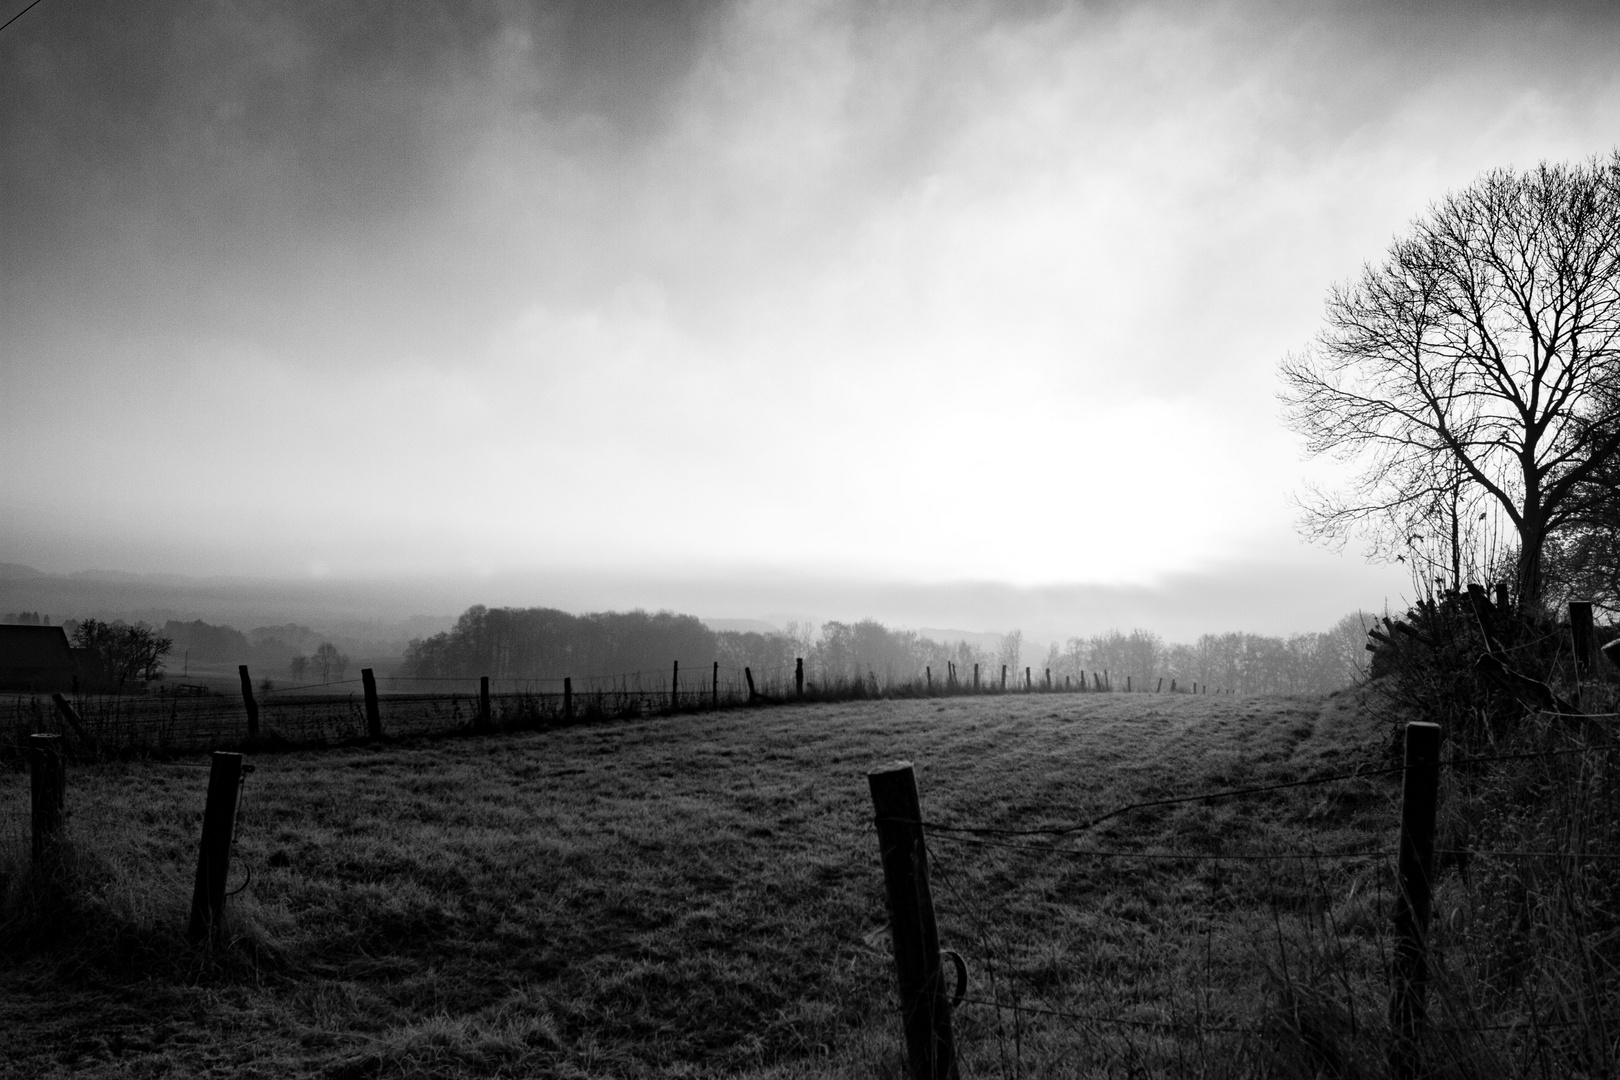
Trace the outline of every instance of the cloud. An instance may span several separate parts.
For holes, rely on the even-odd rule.
[[[1620,120],[1620,69],[1596,8],[1410,9],[1403,5],[960,4],[197,5],[44,5],[0,39],[0,231],[8,252],[0,271],[0,451],[23,466],[0,477],[0,501],[21,519],[111,536],[154,568],[437,568],[791,566],[867,579],[1146,582],[1296,545],[1284,496],[1301,471],[1272,399],[1275,360],[1315,332],[1325,288],[1376,255],[1427,202],[1490,166],[1606,151]],[[13,542],[49,547],[45,527],[26,527]]]

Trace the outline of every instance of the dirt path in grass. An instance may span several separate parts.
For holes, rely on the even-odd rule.
[[[245,793],[233,887],[251,867],[252,883],[233,901],[238,939],[223,958],[198,955],[181,941],[204,773],[140,762],[74,769],[69,800],[79,879],[48,913],[25,907],[23,874],[12,873],[0,989],[4,1075],[172,1076],[873,1075],[899,1061],[886,958],[862,939],[884,921],[865,770],[900,757],[917,763],[925,816],[943,823],[1029,828],[1084,819],[1121,803],[1210,788],[1302,778],[1375,759],[1384,730],[1350,699],[1248,699],[1139,694],[1051,694],[797,706],[676,716],[532,733],[261,756]],[[1169,933],[1192,908],[1184,893],[1199,871],[1105,872],[1068,864],[1038,872],[939,841],[940,870],[1012,930],[1094,917],[1099,903],[1151,912],[1140,933]],[[1307,828],[1320,844],[1371,842],[1382,826],[1387,791],[1366,785],[1347,801],[1310,789],[1244,804],[1122,815],[1085,837],[1116,846],[1291,843]],[[947,933],[994,944],[980,911],[941,911]],[[6,775],[0,821],[14,820],[26,801],[26,776]],[[1029,946],[1073,952],[1077,938],[1066,930]],[[985,1042],[989,1028],[965,1018],[968,1035]],[[1143,968],[1155,980],[1169,970],[1157,959]]]

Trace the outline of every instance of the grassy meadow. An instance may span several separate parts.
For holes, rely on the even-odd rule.
[[[7,874],[0,937],[0,1074],[24,1076],[562,1076],[900,1077],[905,1070],[865,770],[900,757],[916,762],[925,817],[941,823],[1026,829],[1088,818],[1123,803],[1382,766],[1389,724],[1349,693],[1324,700],[1109,694],[871,701],[696,713],[539,731],[258,755],[243,792],[228,946],[192,949],[183,940],[206,777],[198,759],[69,766],[67,860],[53,881],[26,870],[27,774],[7,772],[0,795],[0,859]],[[1211,861],[1191,855],[1392,852],[1397,832],[1398,777],[1380,775],[1229,800],[1130,811],[1073,838],[980,837],[981,841],[1111,851],[1107,857],[982,845],[935,834],[929,842],[942,938],[970,964],[969,999],[955,1014],[965,1076],[1380,1075],[1390,874],[1384,857]]]

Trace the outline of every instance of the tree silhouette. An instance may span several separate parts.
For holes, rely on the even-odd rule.
[[[1333,540],[1364,530],[1384,557],[1405,559],[1407,548],[1428,538],[1449,535],[1462,545],[1461,523],[1475,521],[1479,508],[1505,517],[1518,541],[1513,574],[1520,605],[1537,606],[1544,594],[1543,556],[1550,538],[1593,513],[1594,501],[1612,500],[1612,490],[1593,481],[1620,448],[1620,424],[1613,403],[1620,400],[1620,153],[1572,166],[1543,164],[1528,172],[1497,169],[1431,208],[1379,263],[1329,294],[1326,327],[1312,347],[1281,364],[1286,417],[1313,455],[1332,455],[1358,465],[1355,477],[1339,492],[1311,490],[1304,501],[1307,532]]]

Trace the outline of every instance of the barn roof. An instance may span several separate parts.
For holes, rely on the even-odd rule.
[[[14,625],[0,625],[0,668],[28,668],[33,669],[54,668],[73,669],[73,657],[66,634],[60,626]]]

